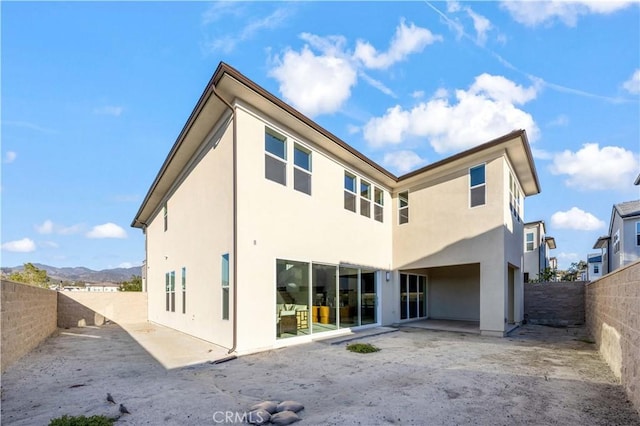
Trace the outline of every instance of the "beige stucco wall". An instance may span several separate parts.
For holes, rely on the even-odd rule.
[[[323,153],[321,141],[305,139],[289,130],[281,127],[247,107],[238,109],[238,296],[238,351],[248,350],[250,345],[256,348],[270,347],[276,342],[275,307],[275,277],[276,259],[323,263],[334,265],[347,264],[381,270],[390,268],[391,250],[391,198],[389,192],[385,191],[384,223],[379,222],[344,209],[344,166]],[[264,144],[265,122],[272,128],[288,138],[287,149],[287,187],[264,178],[265,156]],[[312,196],[302,193],[293,189],[293,140],[312,150]],[[362,176],[359,170],[349,169],[354,174]],[[375,180],[367,179],[371,183],[380,185]]]
[[[500,335],[506,330],[507,304],[508,264],[520,268],[522,256],[522,227],[510,214],[508,202],[508,160],[500,153],[492,153],[490,157],[480,155],[469,157],[466,162],[448,172],[396,190],[395,194],[409,189],[409,223],[400,225],[394,219],[393,242],[393,267],[402,270],[420,269],[441,266],[480,264],[480,328],[483,333]],[[482,163],[486,163],[486,205],[469,208],[469,168]],[[515,295],[517,302],[515,317],[518,322],[522,318],[522,288],[519,268],[517,272]],[[394,196],[394,215],[397,209],[398,196]],[[429,277],[430,285],[435,281]]]
[[[103,325],[107,319],[119,324],[141,323],[147,321],[147,293],[141,292],[58,292],[57,296],[58,308],[58,327],[64,328],[94,325]]]
[[[146,229],[147,247],[147,283],[149,320],[190,334],[225,347],[232,347],[232,320],[222,320],[221,283],[221,256],[227,252],[232,256],[233,215],[232,208],[232,155],[233,133],[232,122],[226,118],[217,123],[210,123],[211,128],[219,131],[210,133],[209,140],[202,138],[202,149],[185,173],[172,190],[167,201],[168,211],[168,230],[164,231],[162,207],[158,210]],[[175,312],[167,312],[165,308],[165,273],[175,271]],[[186,313],[182,314],[181,270],[186,267]],[[230,293],[230,317],[232,318],[233,292],[231,288]]]
[[[452,319],[480,321],[480,285],[479,281],[480,271],[479,264],[450,267],[429,268],[428,273],[428,312],[430,318],[439,319]]]
[[[585,288],[585,314],[587,327],[594,338],[603,357],[614,373],[620,380],[631,401],[640,414],[640,260],[615,271],[587,284]]]
[[[19,359],[56,331],[57,307],[56,292],[54,291],[33,286],[2,280],[1,285],[1,369],[2,373],[13,363]]]

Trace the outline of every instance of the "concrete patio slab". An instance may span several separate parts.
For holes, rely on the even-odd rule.
[[[404,323],[399,326],[404,327],[409,327],[433,330],[447,331],[480,334],[479,321],[447,320],[427,319],[425,320],[420,320]]]

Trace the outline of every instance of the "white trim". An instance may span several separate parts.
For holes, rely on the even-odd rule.
[[[488,204],[487,195],[487,173],[486,162],[482,162],[468,168],[468,208],[472,209],[484,206]],[[480,186],[484,186],[484,203],[476,206],[471,206],[471,190],[477,188],[482,187]],[[484,183],[473,186],[471,184],[471,170],[481,166],[483,167],[484,177]]]

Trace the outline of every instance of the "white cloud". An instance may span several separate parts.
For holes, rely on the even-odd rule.
[[[117,225],[113,223],[105,223],[105,224],[94,226],[86,235],[86,237],[95,239],[110,238],[127,238],[127,235],[124,229]]]
[[[493,27],[490,21],[485,17],[474,12],[471,8],[467,7],[466,10],[469,15],[473,20],[474,28],[476,31],[476,43],[482,46],[486,43],[487,38],[487,34]]]
[[[361,130],[362,129],[358,126],[352,124],[348,124],[350,125],[347,125],[347,130],[350,135],[356,134],[360,132]]]
[[[383,93],[394,98],[398,98],[393,91],[378,80],[374,79],[365,73],[361,71],[359,75],[362,79],[373,87],[377,89]]]
[[[52,221],[47,219],[40,225],[36,225],[35,228],[38,233],[43,234],[49,234],[53,233],[54,225]]]
[[[598,143],[588,143],[583,145],[581,149],[575,152],[567,150],[555,155],[550,170],[554,175],[567,175],[565,182],[567,186],[583,190],[610,190],[628,186],[635,176],[640,168],[640,162],[638,155],[621,147],[607,146],[600,148]]]
[[[586,0],[575,0],[570,1],[562,0],[540,1],[522,1],[502,0],[501,7],[507,10],[515,21],[531,27],[546,23],[550,23],[557,20],[571,27],[576,26],[579,16],[593,14],[609,14],[623,9],[637,2],[635,1],[608,1]]]
[[[17,153],[13,151],[8,151],[5,153],[5,157],[4,162],[8,164],[14,162],[17,157]]]
[[[40,246],[46,248],[59,248],[59,244],[53,241],[43,241],[39,243]]]
[[[468,91],[456,90],[455,95],[458,103],[450,104],[446,91],[439,90],[431,100],[420,103],[409,110],[405,110],[399,105],[389,108],[383,116],[370,119],[365,125],[363,131],[365,140],[373,147],[382,147],[386,145],[396,145],[411,137],[426,137],[436,152],[441,153],[451,152],[472,147],[517,129],[526,129],[530,141],[535,141],[538,137],[539,130],[531,115],[515,106],[530,101],[536,97],[535,87],[524,88],[503,77],[483,74],[478,76]]]
[[[531,149],[533,157],[536,159],[543,160],[550,160],[553,158],[553,154],[547,151],[533,147]]]
[[[298,52],[288,49],[281,58],[275,57],[276,66],[269,72],[271,76],[278,80],[281,93],[285,100],[304,113],[312,117],[321,114],[332,113],[338,110],[350,96],[352,87],[357,83],[357,72],[351,61],[345,57],[342,51],[344,39],[338,36],[323,38],[304,33],[301,37],[323,52],[317,56],[307,44]]]
[[[564,212],[562,211],[558,211],[551,216],[551,223],[554,228],[563,229],[570,229],[582,231],[593,231],[604,228],[606,226],[605,222],[599,219],[590,213],[584,211],[576,207],[573,207],[569,210]]]
[[[108,105],[106,106],[98,107],[93,110],[94,113],[100,115],[109,115],[117,117],[121,115],[124,109],[122,106],[112,106]]]
[[[354,58],[361,61],[365,67],[375,69],[386,69],[395,63],[403,60],[411,54],[420,52],[428,45],[443,40],[442,36],[432,34],[427,28],[418,27],[413,23],[406,25],[404,19],[402,19],[390,43],[389,49],[385,52],[378,52],[369,42],[361,40],[357,40]]]
[[[415,169],[419,166],[424,164],[427,162],[414,152],[409,150],[401,150],[403,151],[390,152],[385,154],[382,162],[384,166],[396,173],[403,174]]]
[[[119,263],[118,268],[132,268],[134,265],[130,262],[124,262],[120,264]]]
[[[411,97],[416,98],[414,99],[419,99],[424,97],[425,93],[425,92],[421,90],[417,90],[411,93]]]
[[[22,238],[24,239],[7,242],[2,244],[1,249],[12,252],[20,252],[24,253],[36,251],[36,245],[32,239],[26,238]]]
[[[640,69],[637,69],[629,79],[623,83],[623,88],[632,94],[640,94]]]
[[[553,127],[563,127],[568,125],[569,123],[569,117],[563,114],[561,114],[547,124],[548,126]]]
[[[61,235],[71,235],[76,234],[81,232],[85,229],[85,225],[83,224],[76,224],[66,227],[58,227],[58,229],[56,229],[57,233]]]
[[[283,7],[277,9],[268,15],[263,17],[250,19],[236,34],[226,35],[215,39],[206,43],[205,48],[211,52],[216,52],[220,51],[226,53],[232,52],[236,48],[239,43],[255,38],[261,31],[277,28],[283,24],[292,13],[292,9]],[[213,12],[203,15],[203,23],[207,24],[213,22]],[[237,14],[232,9],[228,9],[230,13]]]

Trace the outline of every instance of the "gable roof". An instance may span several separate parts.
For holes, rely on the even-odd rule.
[[[630,201],[617,204],[614,205],[614,207],[617,212],[619,216],[623,218],[631,216],[640,215],[640,200],[633,200],[635,201]]]
[[[269,108],[270,115],[286,120],[293,129],[312,134],[326,143],[322,147],[358,165],[356,167],[377,175],[380,180],[391,186],[428,173],[443,166],[450,165],[476,154],[490,151],[505,152],[509,158],[525,195],[532,195],[540,193],[540,185],[525,130],[516,130],[490,141],[436,162],[399,177],[390,172],[297,110],[263,88],[226,63],[221,61],[175,142],[144,199],[130,226],[142,228],[165,198],[176,175],[188,162],[200,141],[190,133],[198,134],[197,127],[201,134],[202,129],[197,126],[199,116],[206,113],[210,118],[216,114],[221,118],[228,104],[220,95],[225,95],[229,101],[237,99],[254,101],[264,108]]]

